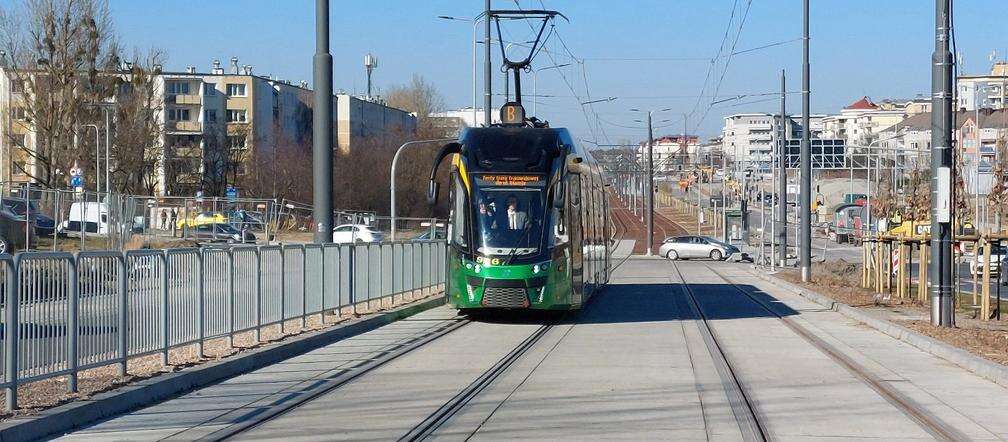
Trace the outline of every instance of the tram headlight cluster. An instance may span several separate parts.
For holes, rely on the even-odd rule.
[[[535,264],[532,269],[534,274],[538,274],[538,273],[547,271],[549,268],[551,263],[550,261],[546,261],[546,262]]]

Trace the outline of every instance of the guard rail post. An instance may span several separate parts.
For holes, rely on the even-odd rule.
[[[287,293],[286,262],[287,264],[286,254],[282,245],[280,245],[280,315],[280,335],[284,337],[287,317],[286,303],[287,297]],[[259,265],[261,271],[261,262]]]
[[[74,258],[69,257],[62,260],[69,263],[68,267],[69,271],[68,302],[68,319],[66,331],[68,344],[67,353],[68,376],[67,389],[69,393],[76,393],[78,390],[78,325],[79,313],[78,296],[79,292],[78,288],[77,271]]]
[[[307,324],[307,301],[308,271],[307,272],[308,264],[308,257],[307,248],[301,244],[300,249],[302,258],[301,261],[302,264],[301,269],[301,301],[302,311],[300,323],[300,329],[304,329]]]
[[[228,310],[228,316],[229,328],[227,342],[228,340],[228,347],[232,349],[234,348],[234,337],[236,326],[235,310],[236,308],[236,296],[234,258],[232,249],[228,249],[227,253],[228,261],[228,283],[229,287]]]
[[[254,251],[255,255],[256,269],[255,277],[256,283],[255,299],[256,319],[256,325],[254,335],[256,344],[261,343],[262,311],[262,280],[263,276],[262,271],[262,255],[259,247],[255,247]]]
[[[117,263],[118,271],[117,286],[119,294],[118,304],[117,321],[118,336],[117,349],[119,362],[118,371],[120,377],[127,375],[128,346],[129,340],[128,317],[128,303],[127,280],[128,279],[125,255],[121,255]]]
[[[168,294],[169,290],[168,277],[169,271],[167,255],[167,251],[163,251],[157,256],[162,260],[163,268],[160,284],[161,318],[161,341],[162,346],[161,353],[162,366],[167,366],[169,361],[169,303]]]
[[[20,328],[18,311],[20,304],[20,290],[18,284],[17,271],[13,259],[9,254],[1,258],[5,269],[4,281],[5,285],[5,296],[4,356],[4,380],[6,384],[5,393],[5,410],[11,412],[17,408],[18,360],[18,344]]]
[[[206,320],[205,295],[205,264],[204,257],[202,252],[196,253],[198,267],[197,298],[198,303],[197,310],[197,357],[201,359],[205,357],[205,353],[204,342],[206,338],[205,324]]]

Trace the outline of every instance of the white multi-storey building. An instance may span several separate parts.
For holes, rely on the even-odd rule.
[[[1008,62],[998,62],[993,64],[990,74],[986,75],[967,75],[959,76],[957,80],[957,90],[958,108],[972,111],[981,108],[1003,109],[1008,95]]]
[[[726,116],[722,134],[722,152],[729,157],[734,159],[737,170],[752,169],[763,172],[769,171],[772,154],[779,141],[781,117],[777,114],[763,113],[745,113]],[[787,120],[788,126],[784,132],[785,136],[789,138],[796,138],[801,137],[801,118],[797,116],[788,116]],[[816,138],[820,137],[823,131],[824,115],[811,115],[809,127],[811,137]]]
[[[828,116],[823,119],[823,138],[842,139],[849,146],[866,146],[880,139],[877,134],[901,121],[907,117],[906,104],[886,103],[886,106],[877,105],[867,96],[862,98],[841,110],[841,114]]]

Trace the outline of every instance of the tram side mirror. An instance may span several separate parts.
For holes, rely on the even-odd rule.
[[[429,184],[427,199],[428,204],[433,205],[437,203],[439,191],[440,186],[438,182],[431,180]]]
[[[583,170],[583,158],[575,154],[569,154],[566,158],[566,162],[568,173],[581,174]]]

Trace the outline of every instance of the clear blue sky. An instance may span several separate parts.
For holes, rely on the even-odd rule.
[[[593,98],[615,96],[615,101],[597,104],[589,119],[599,140],[639,140],[645,133],[634,120],[641,117],[628,108],[673,109],[654,118],[658,121],[669,119],[657,134],[682,132],[681,112],[693,112],[712,58],[718,52],[735,0],[630,0],[619,2],[595,0],[543,0],[547,8],[561,10],[571,21],[558,23],[557,32],[574,55],[584,59],[584,73],[578,65],[542,72],[537,91],[544,96],[537,112],[555,126],[567,126],[585,138],[593,138],[588,122],[564,80],[565,76],[580,98],[585,99],[585,80]],[[109,0],[123,43],[143,48],[158,47],[168,51],[168,67],[179,70],[190,63],[208,71],[211,59],[238,56],[241,64],[253,64],[256,74],[270,74],[294,81],[312,80],[311,61],[314,50],[313,0],[267,0],[161,1]],[[865,94],[877,99],[930,93],[930,54],[933,46],[933,2],[922,0],[812,0],[812,112],[834,112]],[[415,72],[435,83],[452,109],[471,103],[471,24],[437,19],[436,15],[473,16],[480,12],[483,1],[411,0],[333,1],[332,46],[335,64],[335,89],[361,92],[364,87],[363,56],[371,51],[381,62],[373,77],[379,89],[406,82]],[[999,59],[1008,55],[1008,36],[1003,31],[1008,13],[1004,0],[974,0],[956,2],[957,43],[968,73],[984,72],[989,69],[988,54],[997,49]],[[787,69],[790,91],[800,91],[801,43],[794,42],[734,56],[719,89],[718,99],[741,94],[777,92],[780,68]],[[735,51],[801,37],[801,0],[753,0]],[[697,123],[713,98],[706,95],[689,123],[705,138],[719,133],[723,115],[746,111],[775,111],[779,105],[772,97],[746,97],[741,103],[770,99],[760,103],[716,105]],[[526,40],[533,36],[525,22],[505,24],[505,39]],[[569,61],[556,36],[547,43],[558,64]],[[733,41],[746,0],[739,0],[728,40]],[[800,112],[799,95],[789,96],[789,112]],[[533,64],[540,68],[554,64],[544,53]],[[494,8],[515,8],[514,1],[494,0]],[[539,7],[539,0],[521,0],[522,8]],[[531,79],[526,77],[524,93],[531,94]],[[495,71],[495,90],[502,76]],[[721,72],[722,59],[713,75]]]

